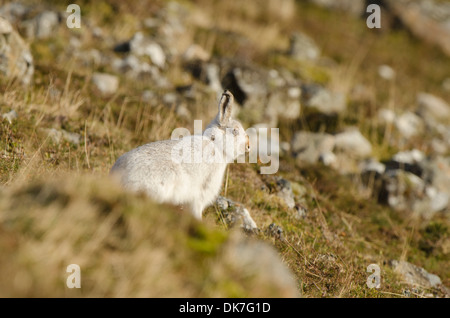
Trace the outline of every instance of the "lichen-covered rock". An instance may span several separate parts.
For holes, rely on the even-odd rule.
[[[310,110],[329,115],[343,113],[341,112],[345,111],[347,106],[346,97],[343,93],[331,91],[319,85],[315,84],[303,84],[302,87],[302,100],[305,107]]]
[[[313,41],[314,40],[305,34],[297,32],[292,35],[290,39],[290,47],[288,53],[291,57],[295,59],[306,60],[316,60],[320,57],[321,51],[317,44]]]
[[[249,211],[245,208],[244,208],[242,204],[235,202],[225,197],[219,196],[216,200],[217,207],[218,207],[224,220],[229,227],[233,227],[238,225],[246,230],[254,230],[258,228],[256,224],[250,215]]]
[[[436,275],[432,274],[428,272],[424,269],[408,262],[404,261],[392,260],[390,264],[395,272],[400,275],[405,282],[410,285],[417,286],[423,288],[435,288],[442,284],[441,279]]]
[[[33,57],[28,47],[18,33],[13,28],[9,21],[4,18],[0,17],[0,73],[4,75],[6,78],[17,79],[26,85],[31,83],[34,71]]]
[[[109,74],[103,73],[94,73],[92,77],[92,81],[96,88],[104,95],[110,95],[116,92],[118,88],[119,84],[119,79],[117,76]]]
[[[372,146],[370,142],[356,129],[352,129],[335,135],[335,148],[338,150],[343,152],[350,157],[363,158],[369,157],[372,151]]]
[[[51,37],[59,23],[61,19],[58,13],[53,11],[43,11],[36,16],[30,20],[25,21],[21,24],[25,28],[26,36],[30,38],[45,39]]]
[[[324,133],[317,133],[302,131],[295,133],[291,143],[291,148],[293,153],[297,160],[305,163],[312,164],[317,163],[322,155],[332,152],[334,148],[335,144],[335,137],[332,135]]]

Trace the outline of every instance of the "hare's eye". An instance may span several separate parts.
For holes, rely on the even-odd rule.
[[[215,135],[211,135],[211,137],[210,137],[213,142],[215,139]]]
[[[233,132],[232,132],[234,136],[240,135],[239,134],[239,130],[235,128],[234,130],[233,128]]]

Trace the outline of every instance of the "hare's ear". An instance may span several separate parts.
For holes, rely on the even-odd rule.
[[[225,90],[223,93],[219,102],[219,107],[218,120],[220,125],[222,126],[226,126],[229,122],[231,119],[231,112],[234,100],[234,98],[232,94],[229,90]]]

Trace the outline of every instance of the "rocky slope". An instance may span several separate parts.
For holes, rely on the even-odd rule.
[[[366,28],[363,1],[348,7],[348,1],[297,3],[290,0],[249,3],[195,1],[189,2],[143,1],[133,6],[112,1],[81,3],[81,29],[71,29],[66,26],[67,8],[50,3],[12,2],[0,7],[0,65],[2,95],[0,101],[0,184],[0,244],[6,247],[0,258],[0,271],[9,284],[0,290],[2,296],[37,296],[70,295],[60,274],[45,280],[46,265],[57,271],[75,258],[89,272],[86,284],[77,296],[133,296],[356,297],[440,297],[449,295],[450,276],[450,104],[450,62],[445,42],[417,40],[424,35],[409,28],[408,19],[397,6],[425,8],[419,12],[436,19],[443,27],[447,21],[426,3],[445,7],[445,2],[383,2],[383,10],[405,22],[400,27],[393,23],[378,31]],[[221,195],[213,206],[206,210],[204,224],[196,223],[187,216],[177,221],[173,207],[162,207],[120,191],[106,179],[98,181],[76,175],[106,175],[117,156],[143,143],[168,138],[175,127],[193,128],[193,119],[209,120],[216,113],[216,99],[223,89],[231,89],[239,106],[236,115],[248,128],[279,128],[280,138],[270,142],[272,160],[279,168],[275,175],[260,174],[267,162],[230,165]],[[378,264],[382,269],[380,290],[367,287],[367,265]],[[69,224],[98,224],[99,233]],[[46,264],[39,263],[39,254],[51,257]],[[98,284],[100,272],[108,282],[104,287]],[[145,275],[147,284],[138,282]],[[158,287],[149,291],[148,284]],[[442,53],[432,43],[442,47]]]

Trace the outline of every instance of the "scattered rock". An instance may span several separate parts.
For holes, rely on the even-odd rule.
[[[394,123],[396,119],[396,115],[394,111],[393,110],[382,108],[384,109],[380,109],[378,113],[378,119],[379,123],[383,125],[392,124]]]
[[[282,241],[284,240],[284,232],[282,228],[276,224],[274,223],[272,223],[266,228],[265,233],[267,235],[273,237]]]
[[[193,44],[189,46],[189,47],[184,53],[182,57],[185,62],[192,61],[200,60],[201,61],[208,61],[210,58],[210,54],[207,52],[200,46],[196,44]]]
[[[51,37],[54,32],[60,21],[60,17],[57,12],[49,11],[43,11],[37,15],[37,16],[30,20],[23,22],[23,25],[26,31],[26,34],[28,38],[45,39]]]
[[[435,120],[441,120],[445,121],[450,119],[450,105],[442,99],[433,95],[425,93],[419,93],[417,96],[418,110],[419,114],[424,118],[431,117]]]
[[[9,78],[16,78],[26,85],[31,83],[34,71],[33,59],[29,49],[19,34],[15,31],[10,23],[4,18],[0,17],[0,73]]]
[[[335,145],[335,137],[329,134],[323,133],[317,133],[302,131],[295,133],[291,143],[292,147],[291,147],[295,157],[301,162],[312,164],[317,163],[322,155],[332,152]]]
[[[148,56],[154,65],[158,66],[159,68],[163,68],[166,63],[166,56],[161,46],[156,42],[149,38],[144,36],[143,32],[138,32],[132,38],[129,43],[131,53],[137,56]]]
[[[395,78],[396,74],[396,72],[390,66],[386,65],[380,65],[378,69],[378,73],[380,77],[386,80],[392,80]]]
[[[308,36],[306,34],[297,32],[292,35],[290,41],[290,46],[288,54],[295,59],[306,60],[316,60],[320,57],[321,51],[315,42]]]
[[[255,230],[258,228],[256,224],[250,215],[249,211],[240,204],[233,201],[225,197],[219,196],[216,200],[217,206],[222,215],[223,219],[229,227],[233,227],[238,225],[246,230],[250,231]]]
[[[47,133],[48,137],[56,144],[60,144],[63,140],[67,141],[72,144],[77,145],[79,145],[81,140],[81,135],[76,133],[67,132],[66,130],[62,129],[59,130],[54,128],[49,128],[51,129],[43,129],[43,131]]]
[[[397,162],[400,163],[412,165],[417,164],[421,162],[425,159],[425,154],[419,150],[415,149],[408,151],[401,151],[394,155],[392,159]]]
[[[351,157],[364,158],[369,156],[372,152],[372,147],[369,141],[356,129],[352,129],[335,135],[335,145],[336,149],[344,152]]]
[[[330,115],[333,114],[338,114],[342,112],[346,109],[347,105],[346,101],[346,97],[343,93],[337,92],[333,92],[319,85],[315,84],[303,84],[302,87],[302,99],[304,103],[305,107],[316,110],[321,113]]]
[[[268,288],[275,291],[281,297],[299,297],[297,282],[293,275],[288,268],[280,259],[277,251],[272,247],[258,240],[245,240],[236,238],[235,242],[231,242],[229,248],[225,247],[224,256],[222,260],[226,263],[224,268],[243,275],[248,279],[248,277],[260,277],[259,288]]]
[[[379,194],[379,200],[384,203],[386,203],[393,208],[397,210],[407,210],[414,211],[414,206],[417,200],[418,202],[425,197],[425,184],[423,180],[416,175],[412,173],[398,169],[399,170],[388,170],[382,177],[382,181],[383,181],[381,190]]]
[[[295,203],[293,191],[292,190],[291,183],[287,180],[283,178],[277,176],[276,179],[276,183],[277,191],[276,195],[281,198],[283,199],[287,206],[291,209],[295,207]]]
[[[436,275],[429,273],[424,269],[405,261],[391,260],[390,264],[395,272],[401,276],[406,283],[420,288],[435,288],[442,284],[441,279]]]
[[[411,33],[427,42],[437,45],[443,50],[443,52],[450,56],[450,28],[448,27],[450,24],[450,7],[447,2],[443,1],[417,0],[419,1],[407,0],[400,1],[396,0],[386,0],[384,2],[389,10],[400,19],[402,23]]]
[[[116,92],[118,88],[119,84],[119,78],[116,76],[110,74],[102,73],[94,73],[92,77],[92,81],[93,83],[100,92],[104,95],[110,95]]]
[[[423,134],[425,126],[422,118],[411,112],[405,112],[397,118],[395,123],[397,129],[402,136],[407,139]]]
[[[282,89],[281,88],[275,91],[269,95],[268,99],[265,113],[267,118],[269,118],[269,127],[276,127],[278,122],[278,118],[289,119],[297,119],[300,115],[301,107],[300,100],[301,92],[300,88],[296,87],[286,87]]]
[[[145,78],[156,79],[161,77],[158,68],[147,63],[139,60],[136,56],[132,55],[128,55],[122,59],[118,58],[114,59],[112,63],[112,67],[115,71],[126,75],[134,79],[141,79]]]
[[[8,124],[12,124],[13,120],[17,119],[18,117],[18,115],[15,110],[11,110],[11,111],[2,115],[3,120],[6,120],[10,123]]]
[[[362,174],[367,173],[371,173],[373,172],[379,174],[377,175],[382,175],[386,170],[386,166],[382,163],[376,160],[371,158],[372,159],[368,159],[361,162],[360,163],[359,167]]]
[[[5,4],[0,7],[0,16],[1,16],[6,19],[11,23],[14,24],[18,22],[23,21],[25,17],[29,12],[30,8],[18,2],[10,2]]]

